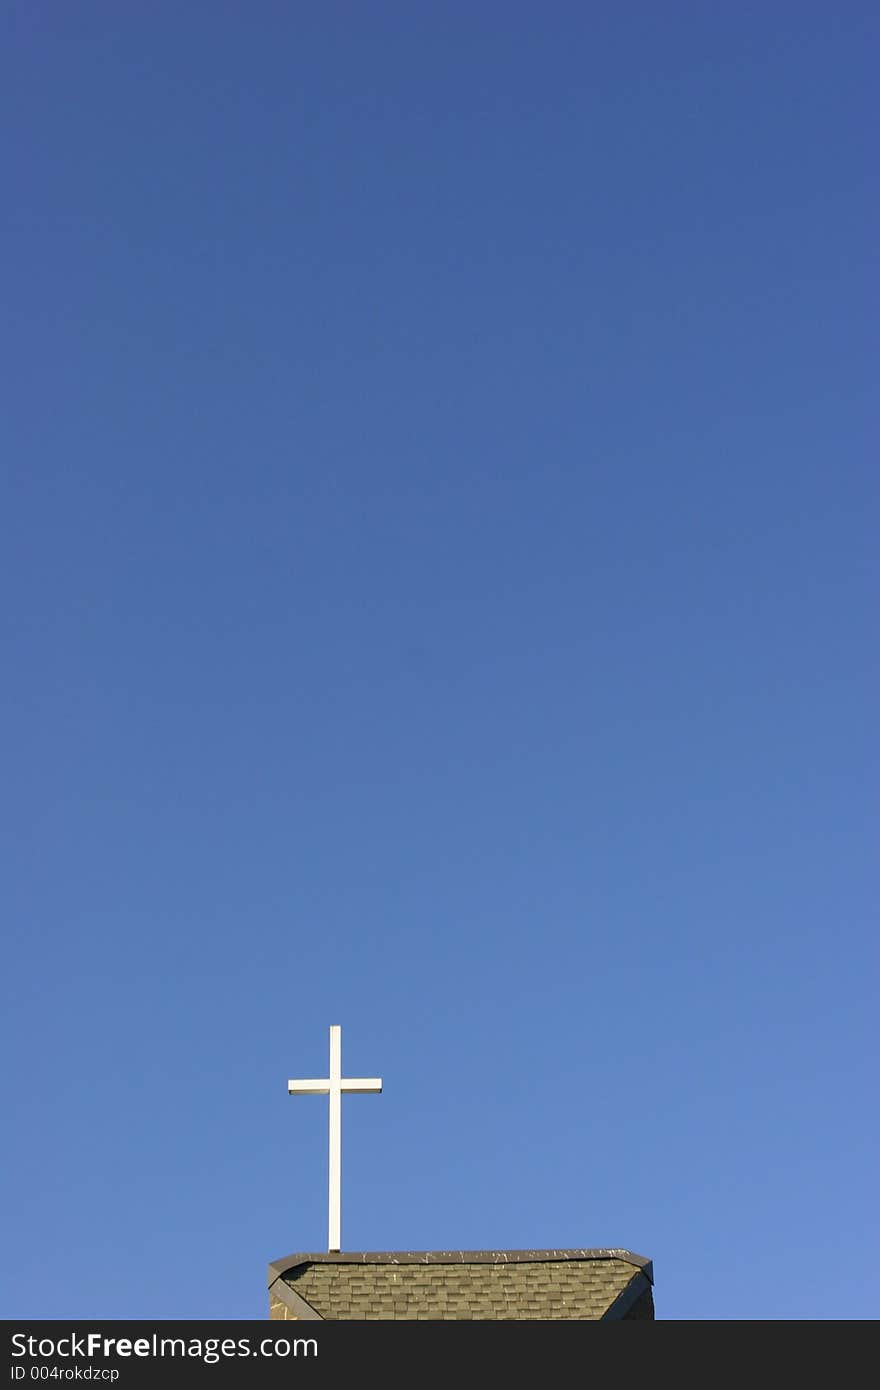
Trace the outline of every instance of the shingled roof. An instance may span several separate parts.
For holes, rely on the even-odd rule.
[[[652,1265],[646,1258],[621,1249],[573,1249],[565,1250],[295,1254],[269,1265],[270,1318],[291,1320],[583,1320],[653,1318]]]

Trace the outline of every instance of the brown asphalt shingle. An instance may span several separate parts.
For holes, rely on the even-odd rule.
[[[322,1261],[302,1264],[285,1272],[283,1281],[326,1320],[487,1320],[567,1319],[598,1320],[640,1271],[631,1263],[620,1258],[535,1260],[507,1263],[470,1262],[418,1263],[370,1262],[367,1256],[362,1263]]]

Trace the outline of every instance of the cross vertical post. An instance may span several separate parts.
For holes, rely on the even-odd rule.
[[[330,1026],[329,1105],[329,1204],[328,1251],[339,1251],[341,1247],[341,1034],[341,1026]]]
[[[382,1092],[382,1080],[378,1078],[343,1078],[341,1067],[341,1026],[330,1025],[330,1056],[329,1074],[327,1078],[314,1080],[288,1080],[288,1093],[293,1095],[314,1094],[327,1094],[329,1099],[329,1192],[328,1251],[332,1253],[341,1251],[341,1092],[364,1093]]]

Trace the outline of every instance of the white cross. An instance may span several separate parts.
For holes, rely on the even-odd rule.
[[[371,1093],[382,1092],[382,1080],[378,1078],[343,1079],[341,1075],[341,1026],[331,1024],[329,1078],[317,1080],[288,1080],[288,1093],[292,1095],[329,1094],[329,1226],[328,1252],[340,1252],[341,1164],[341,1092]]]

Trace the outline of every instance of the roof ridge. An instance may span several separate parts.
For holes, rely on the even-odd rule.
[[[638,1268],[653,1282],[652,1262],[647,1258],[622,1248],[600,1248],[569,1248],[514,1250],[401,1251],[349,1252],[298,1252],[271,1262],[269,1266],[269,1284],[298,1266],[309,1264],[423,1264],[497,1264],[538,1262],[544,1263],[588,1261],[617,1259]]]

